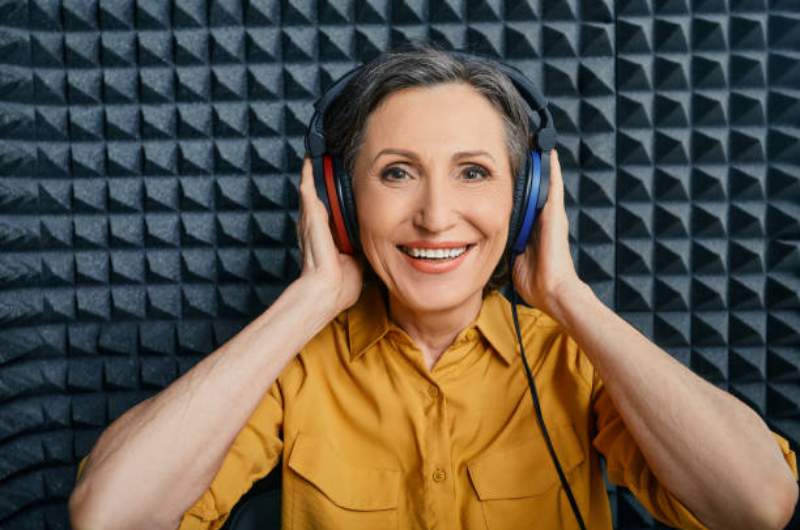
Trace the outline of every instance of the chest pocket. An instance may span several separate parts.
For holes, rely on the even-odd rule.
[[[563,488],[542,434],[532,440],[509,446],[492,447],[467,464],[469,476],[481,504],[487,528],[493,530],[528,528],[570,528],[575,521],[566,494],[561,494]],[[548,425],[549,434],[566,479],[570,482],[570,472],[586,459],[579,439],[572,424],[566,423]],[[582,498],[574,484],[569,482],[577,501],[583,511]]]
[[[291,477],[291,529],[346,529],[394,530],[398,528],[398,504],[402,472],[398,469],[374,467],[345,460],[324,438],[301,433],[297,437],[287,465],[297,475]]]

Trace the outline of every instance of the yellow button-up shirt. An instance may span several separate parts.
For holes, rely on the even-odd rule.
[[[235,439],[210,486],[182,518],[180,530],[219,530],[242,495],[282,461],[281,521],[284,529],[464,529],[579,528],[538,426],[515,336],[510,303],[496,290],[486,296],[479,314],[428,371],[422,354],[405,331],[388,319],[384,298],[376,286],[368,287],[356,304],[333,320],[288,364]],[[605,455],[609,481],[626,486],[656,519],[677,528],[706,528],[682,502],[657,481],[586,355],[555,321],[538,309],[518,308],[526,354],[534,376],[547,429],[588,529],[612,529],[610,508],[598,453]],[[773,433],[796,477],[796,457],[784,438]]]

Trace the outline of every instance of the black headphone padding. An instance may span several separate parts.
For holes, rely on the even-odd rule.
[[[531,172],[531,158],[530,151],[526,150],[525,155],[518,173],[514,177],[512,211],[509,224],[509,231],[505,249],[504,256],[509,256],[522,223],[523,206],[525,203],[525,199],[529,189]]]
[[[549,195],[550,169],[550,151],[540,151],[541,160],[540,183],[540,188],[536,208],[538,212],[545,204]]]
[[[339,177],[335,179],[337,184],[341,208],[346,230],[351,243],[355,249],[360,249],[360,238],[358,224],[357,213],[354,196],[352,188],[352,176],[345,169],[342,157],[338,156],[332,156],[334,171]]]

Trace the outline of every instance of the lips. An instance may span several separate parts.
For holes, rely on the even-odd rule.
[[[472,245],[474,244],[467,241],[441,241],[419,240],[407,242],[397,246],[402,246],[414,248],[437,249],[458,248]]]
[[[439,274],[449,272],[457,268],[466,258],[475,244],[463,242],[415,242],[396,246],[408,264],[417,271],[429,274]]]

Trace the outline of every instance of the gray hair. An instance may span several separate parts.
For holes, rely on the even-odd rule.
[[[402,47],[384,52],[364,65],[327,109],[322,121],[329,153],[339,155],[348,174],[352,176],[357,156],[363,144],[368,116],[388,95],[401,89],[455,82],[467,83],[486,98],[499,112],[503,120],[512,178],[516,178],[530,148],[529,107],[507,75],[498,69],[492,61],[475,56],[459,56],[452,54],[432,43],[411,41]],[[504,255],[484,289],[484,294],[505,285],[510,279]]]

